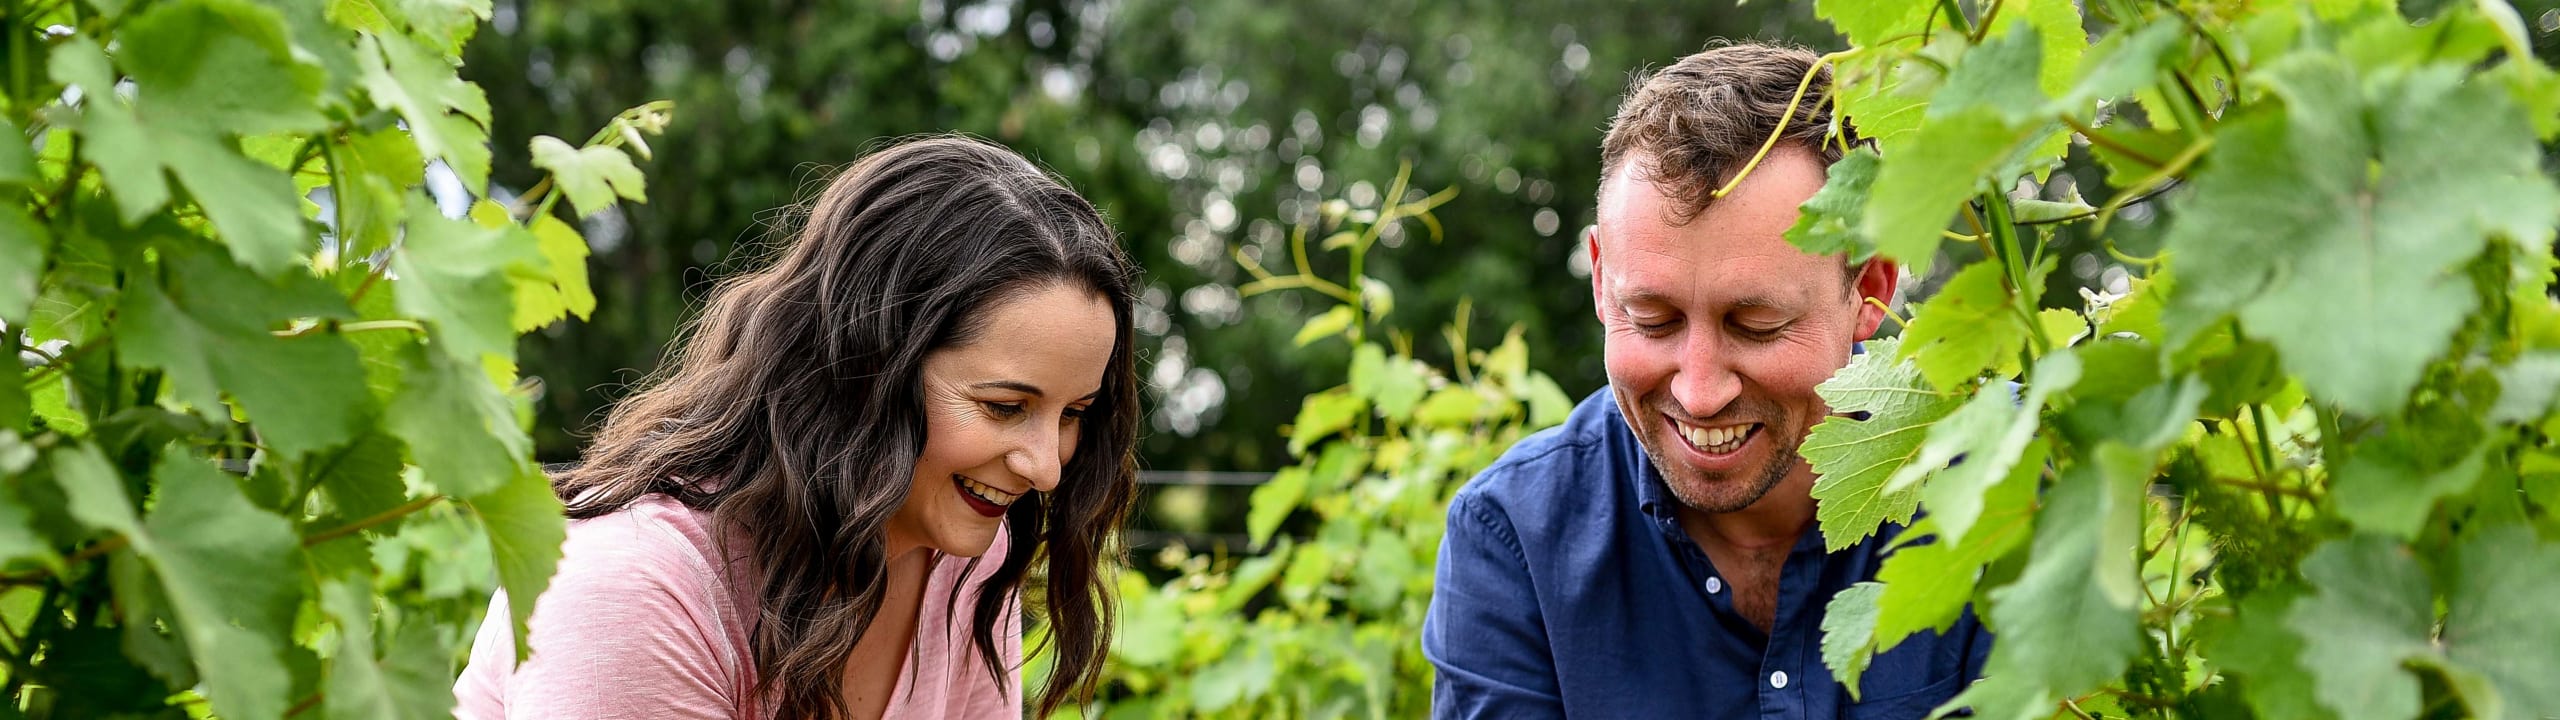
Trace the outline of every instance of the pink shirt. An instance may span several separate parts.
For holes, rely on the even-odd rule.
[[[732,582],[738,563],[717,562],[710,515],[690,509],[665,495],[649,495],[610,515],[570,522],[562,563],[529,622],[532,654],[516,667],[507,596],[501,591],[493,600],[455,690],[459,720],[540,719],[743,719],[770,716],[770,706],[747,706],[755,675],[748,639],[759,605],[750,582]],[[1014,670],[1000,683],[989,676],[970,641],[968,620],[980,583],[1002,563],[1008,542],[1001,532],[971,578],[963,576],[969,560],[944,556],[931,571],[920,606],[914,649],[905,663],[885,717],[907,720],[968,720],[1023,717],[1019,687],[1020,613],[1008,613],[996,636],[1003,666]],[[952,588],[968,581],[956,604],[946,609]]]

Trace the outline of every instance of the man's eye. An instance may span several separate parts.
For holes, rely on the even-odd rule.
[[[983,406],[993,415],[999,418],[1008,419],[1021,415],[1026,409],[1022,403],[981,402]]]
[[[1737,325],[1736,327],[1739,333],[1747,337],[1757,339],[1773,339],[1779,335],[1785,326],[1781,325],[1769,326],[1764,328],[1747,325]]]
[[[1628,321],[1630,325],[1641,333],[1648,335],[1659,335],[1669,330],[1677,323],[1676,319],[1651,319],[1630,317]]]

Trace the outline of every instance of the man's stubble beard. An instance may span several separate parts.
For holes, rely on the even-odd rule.
[[[1789,437],[1780,438],[1772,434],[1780,431],[1781,425],[1793,425],[1784,411],[1769,406],[1764,412],[1738,413],[1760,417],[1748,421],[1761,423],[1760,434],[1754,441],[1772,443],[1771,455],[1743,493],[1715,497],[1711,489],[1722,486],[1734,479],[1728,473],[1708,473],[1672,463],[1664,443],[1686,442],[1677,437],[1677,430],[1660,417],[1646,418],[1654,432],[1636,432],[1640,447],[1677,500],[1692,509],[1711,514],[1736,512],[1751,506],[1784,481],[1797,463],[1797,450],[1803,438],[1803,431],[1788,427]],[[1639,411],[1659,415],[1660,411],[1638,402]],[[1682,482],[1691,478],[1698,482]]]

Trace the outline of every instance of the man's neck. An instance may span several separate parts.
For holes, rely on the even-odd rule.
[[[1702,545],[1743,550],[1787,549],[1800,539],[1802,534],[1813,526],[1816,506],[1810,494],[1813,477],[1805,468],[1799,468],[1753,504],[1740,510],[1722,513],[1708,513],[1684,506],[1678,507],[1681,523],[1690,536]]]

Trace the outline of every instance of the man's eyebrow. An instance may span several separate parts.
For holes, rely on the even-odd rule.
[[[1045,392],[1037,386],[1024,382],[1012,380],[996,380],[977,383],[971,386],[974,389],[998,389],[1014,391],[1029,395],[1036,398],[1045,396]],[[1101,390],[1097,390],[1084,396],[1078,401],[1088,401],[1097,399]]]

